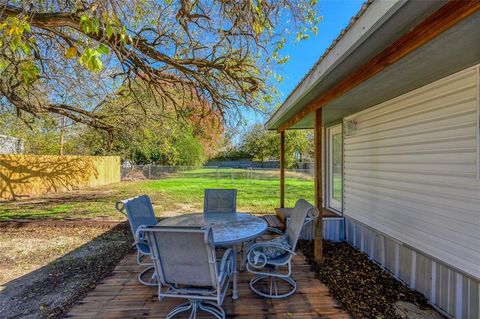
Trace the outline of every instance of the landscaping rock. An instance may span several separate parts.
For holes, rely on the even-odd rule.
[[[424,309],[421,308],[417,305],[410,302],[401,301],[397,301],[394,306],[396,315],[400,318],[405,319],[440,319],[445,318],[433,309],[428,308]]]
[[[313,247],[311,242],[307,241],[299,242],[299,247],[315,269],[320,280],[327,284],[333,294],[355,318],[384,318],[393,319],[416,318],[444,318],[433,309],[423,295],[409,288],[375,263],[365,254],[345,243],[335,243],[324,241],[324,262],[320,265],[316,265],[313,261]]]

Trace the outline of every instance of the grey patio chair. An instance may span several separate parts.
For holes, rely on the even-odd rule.
[[[281,298],[291,296],[296,290],[296,283],[291,276],[291,261],[295,253],[296,246],[303,226],[308,218],[312,218],[319,215],[318,209],[303,199],[299,199],[296,203],[287,226],[285,233],[273,228],[269,228],[269,231],[280,235],[269,241],[257,242],[250,245],[247,249],[246,255],[247,261],[247,270],[256,276],[250,280],[250,288],[256,293],[262,296],[270,298]],[[277,280],[282,284],[287,284],[286,288],[279,290],[279,284]],[[267,287],[268,291],[262,290],[262,286]]]
[[[204,196],[204,213],[236,213],[236,189],[205,189]]]
[[[127,216],[135,242],[134,243],[137,249],[137,255],[136,259],[138,264],[146,267],[139,273],[138,278],[139,282],[147,286],[155,286],[159,284],[155,273],[153,264],[150,259],[151,253],[150,247],[139,230],[140,226],[151,226],[156,225],[157,221],[154,212],[150,199],[147,195],[142,195],[140,196],[131,198],[120,201],[116,203],[116,209],[121,213]],[[143,261],[148,258],[148,262]]]
[[[165,289],[158,288],[158,296],[160,300],[166,297],[188,299],[188,302],[179,305],[172,309],[166,317],[167,319],[172,318],[176,315],[186,311],[190,311],[190,319],[196,318],[197,312],[202,310],[218,318],[225,319],[225,313],[221,305],[227,292],[231,275],[233,271],[233,261],[234,255],[231,249],[226,250],[221,260],[217,262],[213,240],[212,228],[152,226],[141,228],[152,248],[152,259],[161,284]]]
[[[300,234],[299,239],[308,240],[313,240],[315,235],[315,223],[318,217],[318,213],[317,215],[309,215],[305,220],[304,225]],[[277,214],[282,221],[288,226],[292,213],[294,213],[294,208],[276,208]]]

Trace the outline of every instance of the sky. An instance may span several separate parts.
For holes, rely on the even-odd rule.
[[[323,19],[318,26],[318,34],[293,45],[295,34],[292,34],[292,39],[288,39],[288,44],[282,51],[282,55],[290,55],[289,61],[285,64],[276,68],[275,71],[283,77],[283,81],[276,86],[280,94],[280,100],[283,102],[288,95],[323,54],[333,41],[349,23],[351,18],[356,15],[365,0],[320,0],[317,6],[317,10]],[[259,123],[264,124],[268,118],[250,111],[244,113],[249,126]]]

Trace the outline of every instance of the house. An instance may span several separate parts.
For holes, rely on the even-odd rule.
[[[363,252],[406,284],[424,294],[432,304],[449,317],[462,318],[480,318],[480,64],[480,1],[398,1],[368,2],[266,123],[267,129],[279,131],[282,150],[285,146],[284,131],[292,129],[313,129],[315,134],[316,204],[335,216],[323,219],[323,238],[337,241],[344,240]],[[281,165],[281,207],[285,193],[284,165]],[[321,258],[321,243],[316,254]]]
[[[22,139],[10,136],[2,135],[0,135],[0,154],[23,154],[24,152],[24,142]]]

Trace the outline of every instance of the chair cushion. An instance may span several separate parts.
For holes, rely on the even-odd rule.
[[[263,247],[263,252],[267,259],[274,259],[283,255],[287,252],[286,251],[282,249],[274,247],[265,247],[264,249]],[[283,234],[282,236],[278,236],[273,239],[269,241],[266,242],[268,243],[272,243],[277,244],[287,249],[291,248],[288,240]]]

